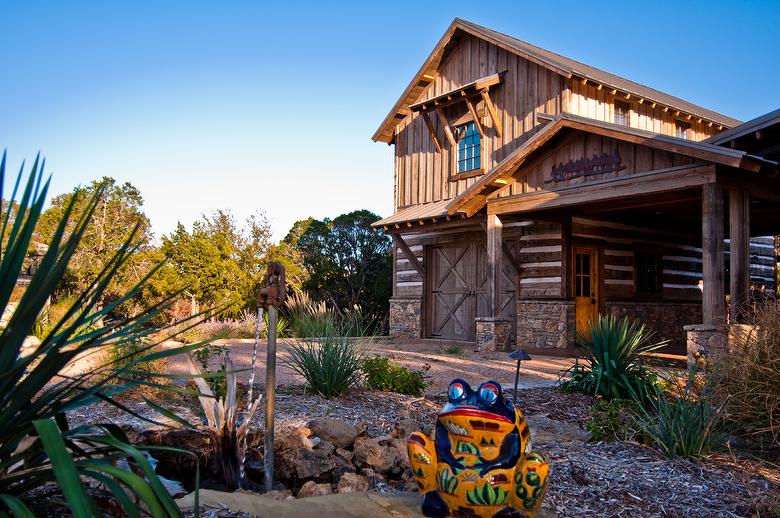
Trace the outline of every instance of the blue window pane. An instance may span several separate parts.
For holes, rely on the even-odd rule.
[[[480,168],[480,138],[475,123],[472,122],[457,128],[458,142],[457,171],[462,172],[468,171]]]

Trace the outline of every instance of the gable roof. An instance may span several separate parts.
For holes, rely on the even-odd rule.
[[[561,132],[567,129],[583,131],[654,148],[668,151],[718,164],[757,171],[763,166],[776,167],[777,163],[753,156],[743,151],[722,147],[708,143],[691,141],[588,118],[564,112],[559,115],[490,170],[475,183],[447,204],[447,213],[452,214],[463,212],[470,217],[486,204],[488,196],[505,187],[508,183],[500,181],[510,177],[538,150],[544,148],[546,144]]]
[[[438,66],[447,47],[452,44],[454,36],[461,31],[487,41],[497,46],[556,72],[567,78],[579,78],[592,81],[627,94],[655,102],[668,107],[724,126],[728,128],[739,125],[741,121],[688,102],[679,98],[596,68],[460,18],[455,18],[445,33],[372,137],[373,141],[391,142],[396,124],[402,120],[410,113],[409,106],[415,103],[436,77]]]

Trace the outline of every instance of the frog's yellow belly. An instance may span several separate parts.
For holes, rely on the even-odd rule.
[[[437,488],[440,495],[454,515],[458,515],[458,509],[467,507],[478,516],[487,518],[492,516],[499,510],[509,505],[512,488],[513,470],[507,469],[494,469],[483,478],[471,466],[476,457],[467,460],[466,467],[461,473],[454,475],[448,465],[444,463],[437,464],[436,476]]]

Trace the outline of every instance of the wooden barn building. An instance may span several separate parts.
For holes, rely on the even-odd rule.
[[[599,313],[637,317],[671,343],[667,352],[683,354],[689,341],[695,344],[726,333],[728,323],[738,323],[741,309],[756,293],[775,294],[776,264],[773,238],[761,237],[780,233],[779,111],[746,123],[478,25],[456,18],[372,137],[394,147],[394,214],[374,224],[393,235],[395,247],[390,322],[391,335],[473,342],[482,350],[505,349],[516,343],[525,348],[560,348],[568,346],[575,331]]]

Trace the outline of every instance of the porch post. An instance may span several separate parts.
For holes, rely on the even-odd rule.
[[[503,243],[502,230],[503,225],[498,215],[492,214],[487,214],[487,264],[488,270],[487,283],[490,313],[490,317],[500,317],[501,309],[501,283],[503,252],[502,241]]]
[[[702,185],[702,238],[703,260],[703,297],[702,301],[703,323],[711,326],[722,324],[724,319],[724,276],[723,267],[724,249],[723,245],[724,233],[723,192],[722,186],[716,183]]]
[[[730,190],[729,195],[730,239],[730,291],[731,297],[730,314],[731,322],[736,323],[741,321],[744,314],[744,310],[749,298],[749,249],[750,227],[749,198],[747,191],[741,190]]]

